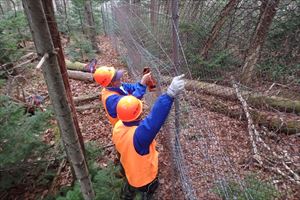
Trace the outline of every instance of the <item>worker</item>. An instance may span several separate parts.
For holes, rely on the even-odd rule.
[[[131,95],[126,96],[121,98],[117,105],[117,113],[119,120],[113,128],[113,142],[117,150],[120,154],[120,161],[125,170],[126,182],[121,193],[121,199],[134,199],[136,191],[141,191],[144,199],[151,199],[158,186],[158,153],[156,150],[156,143],[154,139],[167,118],[172,106],[174,99],[184,88],[185,83],[183,79],[184,74],[173,78],[172,82],[168,88],[166,93],[159,96],[149,114],[145,118],[144,120],[141,120],[141,116],[143,109],[142,101]]]
[[[151,73],[148,73],[143,76],[140,82],[136,83],[121,83],[120,79],[123,75],[124,71],[122,70],[117,70],[113,67],[108,67],[104,66],[97,69],[96,70],[93,75],[94,80],[103,87],[104,87],[101,93],[101,98],[103,106],[110,122],[114,126],[118,120],[116,111],[116,107],[119,100],[125,95],[132,95],[141,100],[146,92],[147,87],[146,83],[148,83],[151,78]]]

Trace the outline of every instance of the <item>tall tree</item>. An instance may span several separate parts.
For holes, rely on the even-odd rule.
[[[67,7],[66,0],[63,0],[63,3],[64,7],[63,5],[64,10],[63,8],[64,12],[64,17],[65,23],[67,27],[68,32],[70,33],[70,28],[68,15],[67,11]]]
[[[209,49],[212,47],[214,41],[215,41],[219,34],[224,24],[229,16],[231,12],[238,4],[240,0],[230,0],[222,10],[219,16],[217,21],[210,32],[209,37],[207,38],[203,48],[201,52],[202,57],[207,58]]]
[[[85,25],[86,25],[85,28],[87,31],[88,36],[92,44],[93,49],[98,53],[100,52],[100,50],[97,44],[96,34],[95,25],[92,8],[92,4],[91,0],[85,0],[84,3],[84,7],[85,13],[84,11],[85,21],[86,22]]]
[[[57,25],[54,14],[53,4],[52,1],[47,0],[45,1],[46,0],[42,1],[45,14],[53,44],[55,46],[53,47],[57,49],[57,57],[59,65],[60,70],[62,75],[64,85],[66,92],[67,98],[70,105],[72,116],[76,130],[83,153],[85,153],[84,142],[79,125],[75,108],[71,91],[71,88],[69,82],[64,55],[63,50],[60,39],[60,35],[58,30]]]
[[[66,148],[68,157],[69,156],[77,178],[79,182],[84,199],[89,200],[95,197],[86,162],[79,142],[71,112],[66,95],[66,93],[61,74],[55,48],[53,44],[49,29],[41,1],[42,0],[23,0],[23,5],[28,15],[28,20],[30,24],[36,48],[38,55],[43,55],[48,54],[48,58],[46,59],[42,70],[48,89],[50,99],[53,106],[55,115],[61,132],[62,140]]]
[[[278,5],[280,0],[266,0],[266,1],[262,3],[262,4],[259,20],[258,22],[252,38],[250,42],[250,46],[247,53],[242,70],[242,77],[241,81],[246,84],[250,82],[252,78],[254,71],[255,66],[259,58],[261,50],[266,38],[269,28],[276,13],[276,9]]]

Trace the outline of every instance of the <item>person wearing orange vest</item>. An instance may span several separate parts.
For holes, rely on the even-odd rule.
[[[121,98],[117,105],[117,113],[119,120],[115,125],[113,131],[113,142],[120,155],[120,159],[121,163],[124,168],[127,181],[121,193],[121,199],[125,199],[127,200],[134,199],[136,191],[141,191],[144,199],[151,199],[158,186],[158,153],[156,150],[156,146],[155,137],[164,123],[171,109],[174,99],[184,88],[185,83],[183,79],[184,74],[173,78],[171,85],[168,88],[167,92],[158,97],[152,108],[150,113],[142,120],[140,119],[143,110],[143,106],[141,101],[135,97],[130,95]]]
[[[104,88],[101,92],[101,98],[103,106],[110,122],[114,126],[118,120],[117,116],[116,109],[117,104],[122,97],[126,95],[132,95],[139,99],[143,98],[143,97],[146,92],[146,87],[147,89],[146,83],[152,78],[150,73],[146,74],[142,77],[141,81],[136,83],[121,83],[120,79],[123,75],[124,71],[122,70],[117,70],[113,67],[108,67],[104,66],[97,69],[96,70],[93,75],[94,80]]]

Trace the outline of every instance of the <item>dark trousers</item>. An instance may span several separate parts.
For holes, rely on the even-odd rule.
[[[158,178],[155,178],[152,182],[144,186],[137,188],[130,185],[127,180],[121,192],[121,199],[124,200],[133,200],[136,194],[136,192],[141,192],[142,194],[142,200],[150,200],[152,199],[155,192],[159,185],[159,183]]]

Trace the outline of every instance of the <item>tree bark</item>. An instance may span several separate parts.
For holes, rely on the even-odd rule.
[[[77,105],[83,102],[96,100],[97,99],[99,98],[99,94],[88,94],[90,95],[86,95],[75,97],[74,96],[74,101],[75,105]]]
[[[239,1],[240,0],[230,0],[227,5],[223,8],[219,16],[217,21],[214,25],[210,33],[208,38],[207,38],[204,46],[201,53],[202,57],[206,59],[208,55],[208,52],[212,46],[214,41],[215,41],[219,34],[223,26],[233,9],[238,5]]]
[[[85,13],[84,11],[85,21],[86,22],[85,24],[86,26],[85,27],[87,31],[88,36],[92,44],[93,49],[98,53],[100,53],[100,50],[97,44],[98,43],[96,37],[95,23],[94,21],[92,8],[92,4],[91,0],[85,0],[84,3],[84,7]]]
[[[45,1],[42,1],[43,5],[43,7],[47,21],[50,33],[54,47],[57,51],[57,58],[62,76],[64,85],[66,92],[67,98],[70,105],[71,112],[74,123],[76,130],[77,135],[83,152],[85,155],[85,150],[83,137],[81,133],[74,104],[72,96],[71,88],[69,82],[66,65],[64,57],[63,49],[61,43],[60,36],[54,15],[54,11],[52,1],[47,0],[43,0]]]
[[[247,53],[242,70],[242,74],[241,81],[246,84],[250,83],[252,79],[254,72],[255,66],[259,58],[260,54],[262,48],[269,29],[269,28],[276,13],[276,9],[278,5],[280,0],[266,0],[266,2],[262,4],[263,9],[261,9],[261,11],[258,24],[257,25],[256,29],[250,43],[250,46]]]
[[[67,27],[68,33],[70,33],[69,18],[68,19],[67,7],[66,0],[63,0],[64,10],[64,14],[65,22]]]
[[[255,107],[259,108],[265,105],[265,104],[269,106],[273,107],[279,110],[279,111],[295,113],[295,114],[300,115],[300,101],[296,100],[291,100],[286,98],[273,96],[267,96],[259,93],[255,93],[247,91],[242,91],[242,95],[247,98],[247,102],[251,105]],[[237,101],[238,100],[236,96],[235,92],[233,88],[210,83],[193,80],[186,80],[185,89],[199,93],[205,92],[205,93],[216,96],[233,101]],[[81,63],[77,62],[74,66],[72,62],[67,62],[67,68],[73,69],[73,70],[68,70],[69,77],[72,79],[79,80],[87,82],[94,82],[93,77],[91,73],[86,73],[78,71],[74,71],[76,65],[78,67],[77,70],[81,70],[85,64]],[[172,81],[172,77],[161,76],[162,83],[169,83]]]
[[[87,110],[95,109],[99,110],[101,108],[101,104],[86,104],[88,105],[84,105],[76,107],[76,111],[79,112],[81,112]]]
[[[68,152],[67,155],[69,156],[79,182],[84,199],[89,200],[95,197],[86,162],[79,142],[71,112],[66,96],[66,92],[64,86],[54,46],[52,42],[50,33],[41,1],[39,0],[23,0],[23,6],[27,9],[29,15],[28,20],[32,28],[34,40],[38,55],[43,55],[47,53],[49,57],[42,68],[43,75],[45,79],[48,89],[50,99],[53,106],[55,115],[59,125],[63,142]]]
[[[100,9],[101,9],[100,13],[101,11],[102,23],[102,24],[105,36],[108,36],[107,31],[108,28],[106,24],[106,19],[104,15],[104,4],[103,6],[102,4]]]

